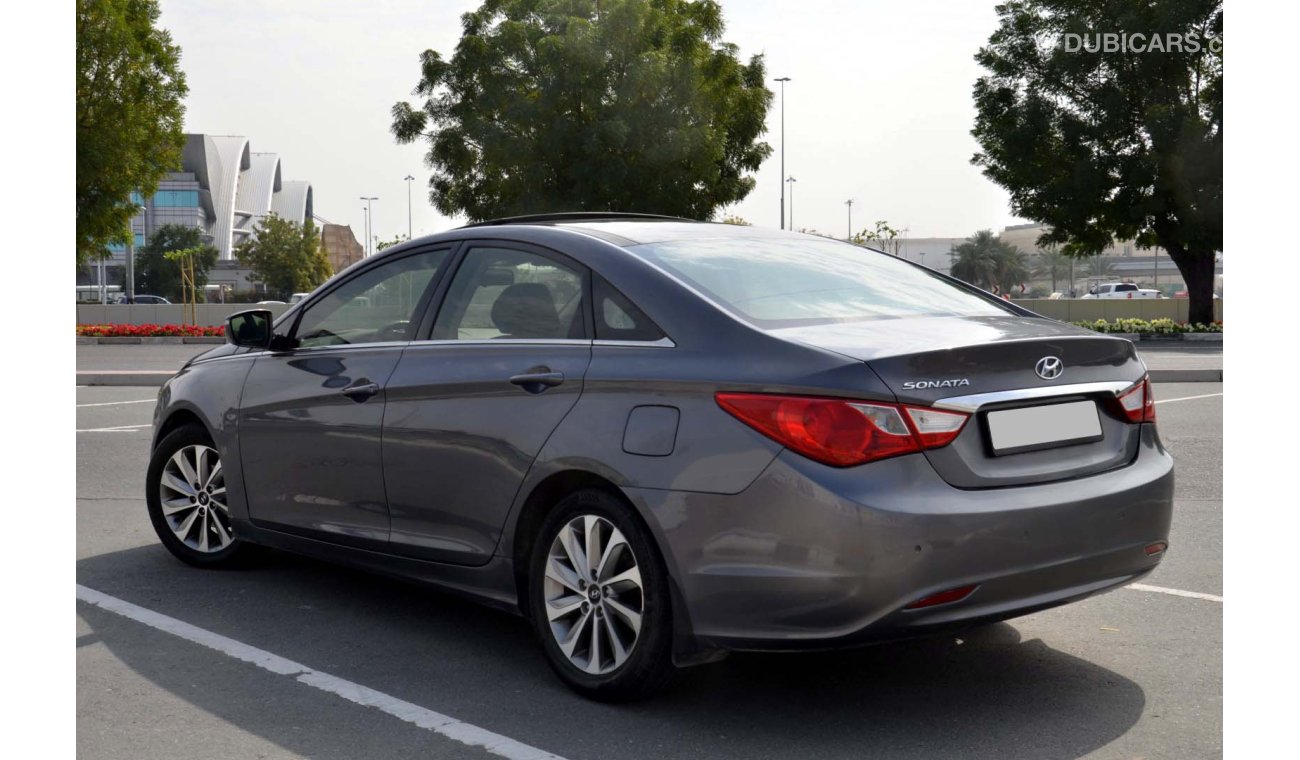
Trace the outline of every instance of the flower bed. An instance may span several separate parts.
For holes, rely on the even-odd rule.
[[[77,325],[77,335],[84,337],[224,337],[224,326],[213,327],[171,324],[143,324],[139,325],[117,324],[102,324],[98,325]]]
[[[1223,325],[1221,321],[1208,324],[1192,324],[1166,319],[1146,320],[1134,318],[1116,320],[1112,322],[1106,320],[1084,321],[1073,322],[1073,324],[1102,333],[1114,333],[1152,335],[1175,335],[1191,333],[1223,333]]]

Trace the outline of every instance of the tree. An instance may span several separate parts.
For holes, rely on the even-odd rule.
[[[1056,292],[1058,279],[1065,279],[1069,277],[1072,262],[1070,257],[1052,247],[1038,252],[1038,259],[1034,271],[1034,276],[1050,278],[1051,284],[1051,292]]]
[[[182,296],[182,284],[181,269],[174,260],[169,260],[165,254],[173,251],[197,249],[193,261],[196,287],[200,290],[207,284],[208,272],[215,264],[218,257],[217,249],[204,243],[200,228],[184,225],[166,224],[158,227],[149,236],[144,246],[137,251],[135,269],[135,289],[137,293],[160,295],[172,301],[180,301]]]
[[[984,289],[1000,293],[1008,293],[1014,288],[1023,284],[1029,277],[1029,272],[1026,255],[1017,248],[1002,241],[990,230],[981,230],[958,245],[953,246],[951,253],[953,260],[951,267],[952,276]]]
[[[408,241],[410,239],[405,235],[397,235],[394,239],[387,241],[379,241],[376,245],[375,251],[382,251],[388,248]]]
[[[738,226],[751,226],[753,224],[738,215],[732,214],[728,214],[718,221],[724,224],[728,224]]]
[[[880,249],[898,257],[901,243],[898,231],[892,227],[884,220],[875,222],[874,229],[864,231],[854,238],[868,244],[875,243],[879,245]]]
[[[474,220],[530,213],[573,210],[612,210],[655,213],[710,220],[717,208],[741,201],[755,186],[751,175],[772,150],[757,138],[765,132],[765,115],[774,95],[766,88],[763,56],[741,63],[736,46],[721,41],[724,24],[719,3],[709,0],[486,0],[478,10],[462,16],[463,36],[449,61],[431,49],[421,55],[421,77],[415,92],[424,104],[397,103],[392,110],[392,132],[401,144],[427,139],[431,202],[445,215],[463,214]]]
[[[252,278],[265,284],[270,294],[286,297],[293,293],[311,291],[330,277],[332,272],[328,259],[320,245],[320,240],[312,219],[300,224],[272,214],[262,219],[255,236],[239,244],[235,250],[236,259],[252,270]]]
[[[1117,239],[1134,239],[1140,247],[1161,246],[1177,265],[1189,289],[1190,322],[1212,322],[1215,252],[1222,250],[1222,4],[1217,0],[1093,0],[1081,3],[1064,0],[1014,0],[998,6],[1001,25],[975,59],[989,72],[973,87],[977,116],[972,132],[983,150],[971,159],[989,177],[1010,191],[1013,212],[1052,227],[1039,244],[1061,243],[1066,254],[1081,257],[1098,254]],[[1144,51],[1109,51],[1095,30],[1142,30],[1143,36],[1127,34],[1124,45],[1140,44]]]
[[[130,219],[138,212],[131,193],[153,194],[164,173],[179,169],[183,144],[183,99],[188,90],[179,63],[180,52],[167,31],[154,26],[160,14],[156,0],[77,0],[76,35],[77,74],[76,85],[76,262],[105,257],[107,244],[124,240]]]

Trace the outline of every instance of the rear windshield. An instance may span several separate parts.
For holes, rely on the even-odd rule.
[[[775,328],[812,324],[923,316],[1004,316],[1015,312],[949,283],[935,275],[893,257],[846,243],[793,235],[786,239],[736,238],[679,240],[630,246],[629,250],[665,269],[739,317],[760,327]]]

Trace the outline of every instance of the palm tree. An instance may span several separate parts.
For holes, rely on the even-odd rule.
[[[978,287],[996,292],[1005,293],[1024,283],[1030,277],[1027,256],[1018,249],[1002,241],[991,230],[981,230],[958,245],[954,246],[950,255],[954,256],[951,271],[952,275]]]
[[[994,283],[997,269],[997,249],[1001,241],[989,230],[981,230],[960,244],[953,246],[952,253],[954,257],[951,269],[952,276],[983,289],[991,289]]]
[[[994,281],[999,293],[1009,293],[1017,287],[1021,287],[1031,276],[1027,254],[1015,247],[998,241],[998,248],[995,254],[995,274]]]
[[[1071,258],[1053,248],[1047,250],[1039,250],[1034,275],[1035,277],[1047,277],[1051,280],[1051,291],[1056,293],[1058,277],[1064,279],[1069,275],[1071,264]]]

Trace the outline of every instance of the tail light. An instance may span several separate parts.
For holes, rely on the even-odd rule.
[[[716,393],[715,398],[720,407],[755,430],[806,457],[828,465],[845,467],[946,445],[956,438],[968,418],[967,414],[876,402],[860,402],[828,398],[740,393]]]
[[[1118,403],[1130,422],[1149,422],[1154,423],[1156,419],[1154,401],[1148,375],[1144,377],[1128,390],[1120,394],[1117,398]]]

